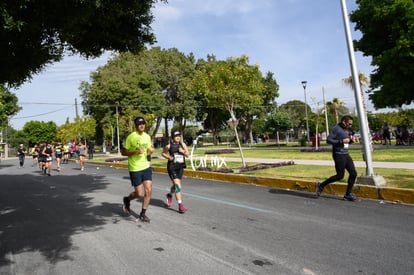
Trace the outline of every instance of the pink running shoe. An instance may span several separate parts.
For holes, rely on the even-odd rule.
[[[179,210],[179,213],[183,213],[187,211],[187,207],[186,209],[181,203],[179,206],[178,212]]]
[[[172,206],[172,196],[169,192],[166,196],[167,198],[167,206],[170,207]]]

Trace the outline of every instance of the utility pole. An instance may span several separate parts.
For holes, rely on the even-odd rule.
[[[119,137],[120,139],[119,128],[119,117],[118,108],[118,104],[117,102],[116,109],[116,115],[117,131],[117,141],[118,155],[120,155],[121,154],[120,149],[120,141]]]
[[[78,111],[77,98],[75,98],[75,116],[77,119],[78,115]]]
[[[303,87],[304,91],[305,104],[305,108],[306,124],[306,129],[307,141],[307,145],[309,144],[310,138],[309,128],[308,115],[307,104],[307,100],[306,91],[307,81],[302,81],[301,83]]]
[[[329,135],[329,130],[328,117],[326,104],[325,95],[324,87],[322,88],[323,98],[324,109],[325,115],[326,131],[326,135]]]

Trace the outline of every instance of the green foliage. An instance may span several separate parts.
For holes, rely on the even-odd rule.
[[[367,119],[368,119],[368,123],[371,131],[377,132],[377,131],[381,129],[382,126],[384,121],[383,121],[376,115],[368,114]]]
[[[26,123],[25,123],[21,132],[23,137],[31,144],[36,143],[45,142],[49,141],[52,142],[56,140],[57,130],[57,125],[52,121],[47,122],[39,121],[30,121]]]
[[[57,132],[56,141],[65,142],[92,139],[96,136],[95,135],[96,123],[94,119],[90,117],[76,117],[73,123],[67,123],[59,127]]]
[[[277,109],[275,99],[279,96],[278,92],[279,86],[274,78],[273,73],[267,72],[266,76],[262,78],[262,82],[264,86],[263,90],[258,94],[262,99],[262,105],[258,106],[254,106],[249,109],[245,108],[237,112],[242,115],[242,121],[245,121],[246,129],[246,136],[249,136],[249,140],[253,140],[253,124],[255,120],[261,117],[265,117],[269,113]],[[259,133],[261,134],[265,132],[259,132],[255,131],[255,133]]]
[[[198,64],[198,69],[192,83],[192,88],[196,93],[205,98],[205,103],[208,108],[219,109],[225,109],[228,113],[226,121],[229,117],[236,120],[253,114],[253,110],[259,106],[263,106],[266,96],[262,96],[268,93],[272,86],[264,80],[258,66],[252,66],[248,64],[249,61],[247,56],[243,56],[236,58],[230,58],[225,61],[217,61],[211,57],[209,61]]]
[[[252,126],[252,130],[255,134],[256,133],[262,134],[267,133],[266,124],[266,120],[265,116],[261,116],[255,119],[254,120]]]
[[[157,81],[157,76],[153,73],[156,61],[151,61],[151,52],[147,51],[143,51],[137,54],[125,53],[117,55],[104,66],[99,68],[91,75],[92,83],[83,82],[80,88],[84,113],[93,117],[97,123],[97,127],[104,128],[114,127],[117,110],[119,115],[120,135],[123,136],[130,131],[132,122],[135,116],[145,114],[150,114],[155,113],[161,115],[165,114],[165,107],[161,88]]]
[[[406,126],[410,128],[414,126],[414,109],[409,109],[411,110],[400,110],[397,112],[380,113],[376,114],[375,115],[370,121],[370,127],[372,121],[375,128],[371,127],[371,129],[376,130],[374,131],[380,130],[384,122],[387,122],[390,126],[394,127],[401,126]]]
[[[158,60],[153,66],[151,70],[152,74],[156,76],[158,85],[159,84],[164,95],[163,100],[164,98],[165,113],[164,118],[170,119],[174,119],[174,122],[177,123],[180,131],[184,131],[184,126],[187,120],[194,120],[196,116],[197,108],[198,103],[193,92],[190,88],[190,84],[195,73],[195,63],[193,55],[191,54],[187,56],[180,52],[176,48],[166,49],[160,49],[159,47],[155,47],[151,49],[152,55],[158,59],[152,58],[152,60]]]
[[[388,0],[384,1],[370,0],[357,0],[358,8],[351,15],[351,21],[355,23],[355,29],[361,31],[362,35],[361,39],[355,42],[355,48],[367,56],[371,56],[372,60],[371,64],[376,68],[371,75],[370,92],[369,97],[376,108],[393,107],[400,107],[404,104],[411,104],[414,99],[414,77],[414,56],[413,52],[414,46],[414,2],[411,0]]]
[[[227,122],[229,117],[228,111],[222,108],[209,107],[205,108],[206,107],[198,109],[205,114],[206,114],[206,118],[203,122],[203,129],[206,131],[212,132],[215,137],[219,132],[220,132],[226,129],[228,126]]]
[[[261,74],[257,66],[249,66],[247,56],[229,59],[225,61],[216,61],[207,63],[204,70],[197,71],[193,84],[193,88],[199,93],[204,95],[208,100],[208,105],[212,107],[221,107],[226,109],[232,117],[236,108],[249,108],[262,105],[263,100],[259,95],[264,88]]]
[[[280,111],[288,114],[289,117],[292,124],[292,127],[297,136],[300,129],[305,129],[306,127],[305,105],[306,104],[302,101],[298,100],[291,100],[293,101],[289,101],[286,103],[281,105],[279,108]],[[310,106],[309,105],[307,106],[308,112],[308,117],[311,117],[312,113]]]
[[[337,124],[339,123],[342,116],[344,115],[348,115],[349,113],[349,109],[346,107],[344,102],[337,98],[333,98],[333,100],[329,102],[326,103],[327,107],[329,113],[333,113],[335,117],[335,122],[333,123]]]
[[[148,129],[155,122],[156,126],[152,129],[150,134],[154,136],[163,118],[172,119],[179,123],[181,131],[186,120],[194,120],[197,105],[193,95],[187,88],[194,72],[193,56],[186,56],[175,49],[164,50],[156,46],[148,50],[144,50],[136,54],[130,53],[123,53],[116,56],[105,65],[91,75],[92,83],[82,83],[81,90],[82,103],[85,113],[94,117],[97,123],[97,127],[107,129],[103,132],[109,134],[109,129],[113,129],[116,110],[118,108],[120,131],[121,137],[133,130],[132,120],[139,115],[144,115],[152,118],[148,125]]]
[[[293,124],[292,123],[290,119],[289,114],[285,112],[275,112],[277,113],[273,113],[267,118],[265,126],[266,132],[272,133],[274,138],[275,137],[277,132],[283,132],[287,131],[291,129]]]
[[[16,95],[8,90],[3,84],[0,84],[0,122],[2,122],[8,117],[16,114],[22,109],[18,104],[18,99]]]
[[[7,83],[13,86],[19,86],[32,75],[39,72],[48,64],[61,60],[64,52],[78,53],[86,57],[98,57],[104,50],[115,51],[137,51],[142,49],[145,44],[154,42],[155,38],[150,26],[153,20],[151,9],[157,0],[103,1],[90,0],[46,1],[26,1],[2,0],[0,4],[0,20],[1,24],[0,33],[0,83]]]

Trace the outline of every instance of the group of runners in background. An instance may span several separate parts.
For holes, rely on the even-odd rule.
[[[55,171],[60,172],[61,170],[62,164],[67,164],[70,159],[74,157],[80,166],[80,170],[84,171],[85,159],[88,153],[88,148],[85,141],[79,141],[78,143],[74,142],[69,142],[64,144],[60,142],[53,144],[50,142],[36,144],[30,149],[30,153],[33,159],[33,166],[37,165],[43,174],[51,176],[51,173],[53,164],[53,160],[56,160],[57,167]],[[19,167],[23,167],[24,163],[24,157],[27,152],[26,151],[22,143],[17,151],[19,158]]]

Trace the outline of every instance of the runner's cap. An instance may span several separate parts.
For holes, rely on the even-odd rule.
[[[146,124],[145,119],[142,117],[136,117],[134,121],[135,125]]]

